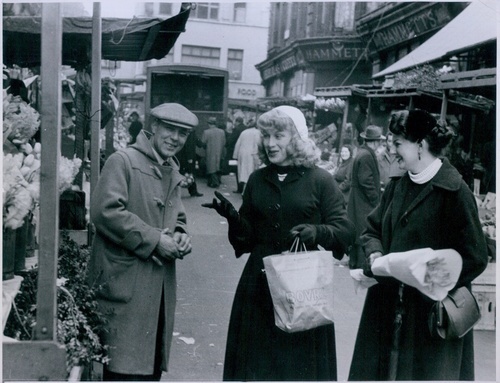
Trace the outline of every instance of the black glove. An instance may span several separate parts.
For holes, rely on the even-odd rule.
[[[220,215],[228,219],[228,221],[237,222],[239,219],[239,214],[230,201],[225,198],[220,192],[216,191],[214,193],[216,197],[221,201],[219,203],[215,197],[211,203],[205,203],[201,205],[203,207],[215,209]]]
[[[294,227],[290,230],[290,234],[292,238],[299,237],[301,241],[307,246],[313,246],[317,244],[316,242],[317,234],[317,229],[316,225],[308,224],[301,224]]]

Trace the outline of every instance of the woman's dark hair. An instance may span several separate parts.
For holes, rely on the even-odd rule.
[[[442,152],[448,145],[454,135],[453,131],[447,127],[445,122],[437,119],[427,111],[417,109],[413,110],[403,110],[392,112],[389,124],[389,131],[396,135],[400,135],[412,142],[419,143],[425,139],[429,146],[429,152],[437,157],[441,156]]]

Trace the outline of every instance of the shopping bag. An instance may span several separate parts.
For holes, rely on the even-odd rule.
[[[298,251],[298,237],[290,252],[276,255],[271,255],[263,258],[266,275],[274,307],[275,324],[279,328],[288,333],[303,331],[327,324],[333,323],[334,289],[334,261],[331,251],[304,251]]]

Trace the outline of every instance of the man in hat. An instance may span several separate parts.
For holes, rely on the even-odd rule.
[[[209,117],[208,122],[207,120],[208,128],[202,133],[201,143],[206,151],[206,162],[207,184],[210,187],[217,188],[221,182],[221,175],[220,173],[222,160],[224,153],[226,141],[224,130],[218,127],[216,117]]]
[[[162,371],[167,371],[173,329],[176,298],[175,263],[191,252],[191,245],[186,226],[186,214],[181,199],[180,183],[183,179],[175,155],[184,145],[188,136],[198,124],[198,118],[181,104],[167,103],[153,108],[150,113],[149,131],[143,130],[137,135],[136,143],[111,155],[106,162],[91,198],[91,219],[96,228],[89,265],[89,284],[98,288],[98,299],[100,311],[107,317],[107,325],[102,334],[103,343],[109,346],[110,363],[104,366],[103,380],[128,381],[160,381]]]
[[[354,269],[363,268],[365,257],[363,249],[360,242],[360,235],[366,227],[366,218],[371,211],[376,207],[380,200],[381,191],[380,188],[380,175],[376,151],[385,139],[379,126],[369,125],[364,132],[360,133],[365,142],[358,150],[357,154],[354,160],[351,175],[351,189],[347,206],[347,212],[349,220],[355,225],[356,237],[355,242],[349,253],[349,268]]]

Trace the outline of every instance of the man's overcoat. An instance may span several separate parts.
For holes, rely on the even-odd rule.
[[[347,206],[347,212],[349,220],[354,223],[356,232],[356,243],[360,243],[360,236],[366,226],[366,217],[375,207],[378,203],[380,199],[380,176],[376,154],[372,149],[366,146],[361,146],[357,153],[352,166],[350,187],[351,185],[351,189]]]
[[[206,153],[206,168],[207,174],[212,174],[220,171],[221,167],[221,161],[224,153],[225,147],[226,142],[225,133],[222,129],[215,127],[210,127],[203,132],[201,141],[205,145]]]
[[[403,204],[408,187],[411,181],[407,173],[399,180],[391,181],[383,195],[380,205],[369,215],[367,228],[362,237],[366,255],[379,251],[385,254],[430,247],[435,250],[448,248],[456,250],[463,258],[463,267],[456,287],[467,286],[470,290],[470,284],[487,266],[486,244],[477,213],[477,205],[471,192],[457,171],[445,158],[440,170],[408,206]],[[458,340],[445,340],[431,337],[428,325],[428,315],[434,302],[414,288],[404,285],[403,294],[403,315],[397,373],[397,380],[474,380],[473,332]],[[380,283],[368,289],[360,324],[348,380],[363,381],[380,381],[387,380],[390,353],[399,283],[394,278],[378,278]]]
[[[145,133],[141,131],[134,145],[116,152],[107,159],[91,199],[91,218],[96,230],[89,267],[89,278],[92,285],[100,287],[99,302],[101,310],[106,314],[109,321],[103,337],[104,343],[110,346],[110,359],[109,370],[117,373],[146,375],[153,373],[154,359],[161,300],[163,299],[165,310],[165,319],[163,325],[163,370],[167,370],[173,328],[176,297],[175,261],[165,261],[163,266],[157,265],[151,258],[158,243],[162,229],[185,232],[186,219],[179,184],[183,177],[178,173],[178,166],[172,158],[166,166],[158,163]]]

